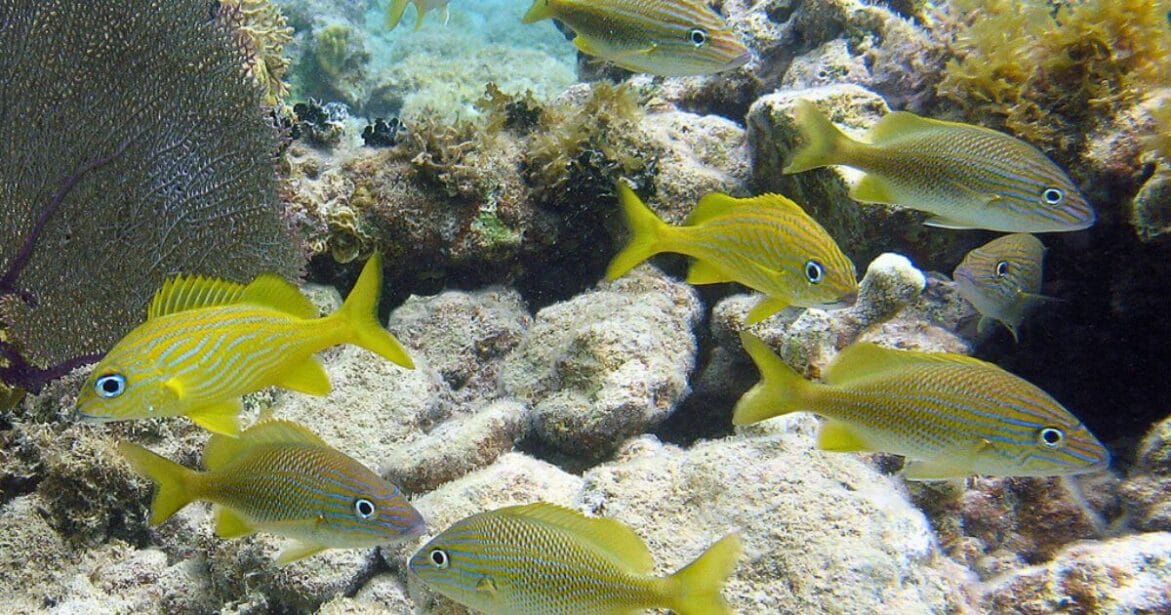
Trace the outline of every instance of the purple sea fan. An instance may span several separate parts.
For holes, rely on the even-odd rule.
[[[262,112],[262,92],[244,70],[242,53],[231,34],[214,19],[205,0],[0,0],[0,237],[0,381],[36,391],[48,380],[101,353],[144,316],[145,305],[164,278],[179,272],[198,273],[245,281],[266,270],[289,276],[298,273],[301,258],[277,197],[273,160],[277,136]]]

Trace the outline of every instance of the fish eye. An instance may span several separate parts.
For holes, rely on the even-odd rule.
[[[369,499],[359,498],[354,501],[354,510],[357,517],[363,520],[367,520],[373,517],[376,511],[375,505]]]
[[[825,274],[824,267],[822,264],[815,260],[808,260],[804,266],[804,272],[808,281],[813,284],[818,284],[822,282]]]
[[[104,398],[112,398],[117,397],[124,393],[126,386],[126,381],[124,376],[117,373],[100,376],[95,382],[94,387],[97,394]]]
[[[689,37],[692,44],[697,47],[701,47],[707,43],[708,39],[708,33],[704,30],[699,28],[695,28],[689,31]]]
[[[1062,190],[1055,188],[1048,188],[1042,193],[1042,197],[1045,203],[1049,205],[1057,205],[1064,199],[1064,193]]]
[[[1008,261],[999,261],[996,265],[995,273],[997,277],[1003,278],[1007,276],[1009,272],[1009,265]]]
[[[447,569],[450,563],[448,556],[444,550],[440,549],[434,549],[429,553],[429,558],[432,564],[437,568],[442,570]]]
[[[1038,431],[1037,438],[1039,444],[1049,448],[1055,448],[1063,442],[1064,438],[1064,432],[1058,428],[1052,427],[1045,427]]]

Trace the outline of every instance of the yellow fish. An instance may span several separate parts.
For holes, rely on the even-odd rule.
[[[934,214],[925,224],[956,229],[976,228],[1007,232],[1053,232],[1082,230],[1094,224],[1095,214],[1065,173],[1033,146],[1011,136],[982,127],[925,118],[906,112],[890,113],[869,130],[864,141],[855,141],[840,131],[808,100],[798,102],[796,117],[804,141],[783,173],[797,173],[824,166],[845,165],[865,172],[865,176],[851,189],[851,197],[862,202],[894,204]]]
[[[806,381],[756,338],[742,332],[741,342],[760,370],[763,378],[739,400],[734,411],[733,424],[744,425],[795,411],[811,411],[826,418],[819,432],[819,449],[834,451],[871,451],[899,454],[909,458],[903,474],[914,481],[962,477],[974,474],[1010,476],[1044,476],[1079,474],[1106,469],[1110,455],[1086,427],[1044,391],[992,364],[961,355],[893,350],[862,342],[843,349],[824,374],[825,385]]]
[[[1042,263],[1045,247],[1037,238],[1027,234],[1012,234],[995,239],[969,252],[955,269],[953,275],[959,294],[976,308],[982,316],[977,328],[982,334],[993,320],[1001,322],[1011,333],[1015,341],[1018,337],[1017,332],[1020,324],[1032,309],[1049,298],[1039,294],[1042,283]]]
[[[641,539],[628,527],[614,520],[588,517],[575,511],[544,502],[482,512],[459,521],[429,542],[409,560],[408,568],[432,589],[464,605],[492,615],[575,615],[587,613],[630,613],[640,609],[668,608],[679,614],[720,614],[730,612],[720,595],[722,583],[732,572],[741,551],[740,537],[734,533],[724,537],[688,566],[668,577],[653,576],[653,557]]]
[[[335,314],[317,319],[317,308],[292,284],[274,275],[263,274],[246,286],[217,279],[182,276],[167,280],[151,301],[146,321],[121,339],[95,368],[80,392],[77,408],[82,420],[97,422],[184,415],[210,431],[232,435],[239,432],[237,416],[241,408],[240,396],[274,385],[313,395],[327,395],[331,389],[327,374],[312,354],[340,343],[353,343],[407,368],[413,367],[412,361],[398,341],[377,322],[376,310],[381,284],[381,258],[376,254],[366,263],[351,294]]]
[[[330,548],[360,548],[395,542],[425,532],[425,522],[399,489],[353,459],[335,450],[302,425],[286,420],[264,420],[241,433],[238,439],[215,434],[208,442],[203,459],[207,472],[192,471],[133,443],[121,443],[118,449],[137,471],[158,483],[151,507],[151,525],[159,525],[192,501],[208,501],[216,504],[216,534],[223,538],[237,537],[263,531],[294,539],[296,543],[277,557],[282,565]]]
[[[852,304],[858,289],[854,266],[824,229],[793,201],[775,193],[740,199],[714,192],[703,197],[683,226],[672,226],[659,219],[623,181],[618,184],[619,199],[633,234],[628,245],[614,257],[607,270],[606,279],[616,279],[643,261],[660,252],[675,252],[695,257],[686,280],[692,285],[735,281],[767,295],[750,312],[748,322],[753,325],[790,305],[831,309]]]
[[[729,70],[746,64],[752,56],[720,16],[703,0],[536,0],[522,20],[526,24],[551,18],[562,22],[577,34],[572,43],[583,53],[603,59],[628,70],[665,76],[699,75]]]
[[[408,3],[413,3],[416,8],[415,32],[421,28],[425,15],[431,9],[440,8],[445,26],[449,20],[448,0],[391,0],[386,17],[386,24],[389,29],[393,30],[400,22]]]

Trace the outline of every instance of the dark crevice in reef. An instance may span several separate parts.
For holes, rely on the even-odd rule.
[[[1171,297],[1164,286],[1171,277],[1171,244],[1139,244],[1128,224],[1099,223],[1090,232],[1067,237],[1044,236],[1047,247],[1045,292],[1063,300],[1042,305],[1025,323],[1019,345],[1005,332],[999,332],[979,349],[978,356],[991,361],[1041,387],[1062,403],[1112,450],[1117,468],[1130,464],[1134,448],[1153,423],[1165,418],[1171,391],[1171,380],[1158,377],[1171,369],[1171,318]]]

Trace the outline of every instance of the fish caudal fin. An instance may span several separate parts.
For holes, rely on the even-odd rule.
[[[136,444],[123,442],[118,445],[118,452],[141,474],[146,476],[156,483],[156,490],[152,501],[150,523],[154,525],[161,524],[194,499],[189,492],[189,481],[197,473]]]
[[[790,367],[763,342],[754,336],[741,332],[741,342],[761,373],[761,380],[742,396],[734,408],[733,421],[735,425],[749,424],[792,412],[804,410],[810,392],[816,385],[806,380]]]
[[[397,27],[404,13],[409,0],[391,0],[386,17],[386,24],[387,28],[392,30]]]
[[[606,278],[611,281],[620,277],[661,250],[662,233],[669,228],[634,192],[625,182],[620,180],[618,186],[619,200],[632,235],[627,245],[611,261],[606,272]]]
[[[330,318],[339,318],[346,323],[347,331],[346,341],[376,353],[392,362],[412,370],[414,365],[406,350],[395,337],[382,327],[377,318],[377,306],[380,295],[382,275],[380,254],[375,253],[365,265],[352,291],[336,314]]]
[[[804,143],[796,149],[790,162],[782,171],[786,174],[800,173],[812,169],[834,164],[842,164],[841,158],[842,152],[855,142],[840,130],[809,100],[801,100],[797,103],[796,114],[796,121]]]
[[[738,533],[733,532],[714,544],[697,559],[673,575],[670,580],[676,581],[677,592],[670,608],[681,615],[713,615],[731,612],[720,594],[724,583],[734,570],[742,548],[742,543]]]
[[[528,24],[554,17],[553,12],[550,6],[550,0],[534,0],[533,4],[523,17],[522,24]]]

